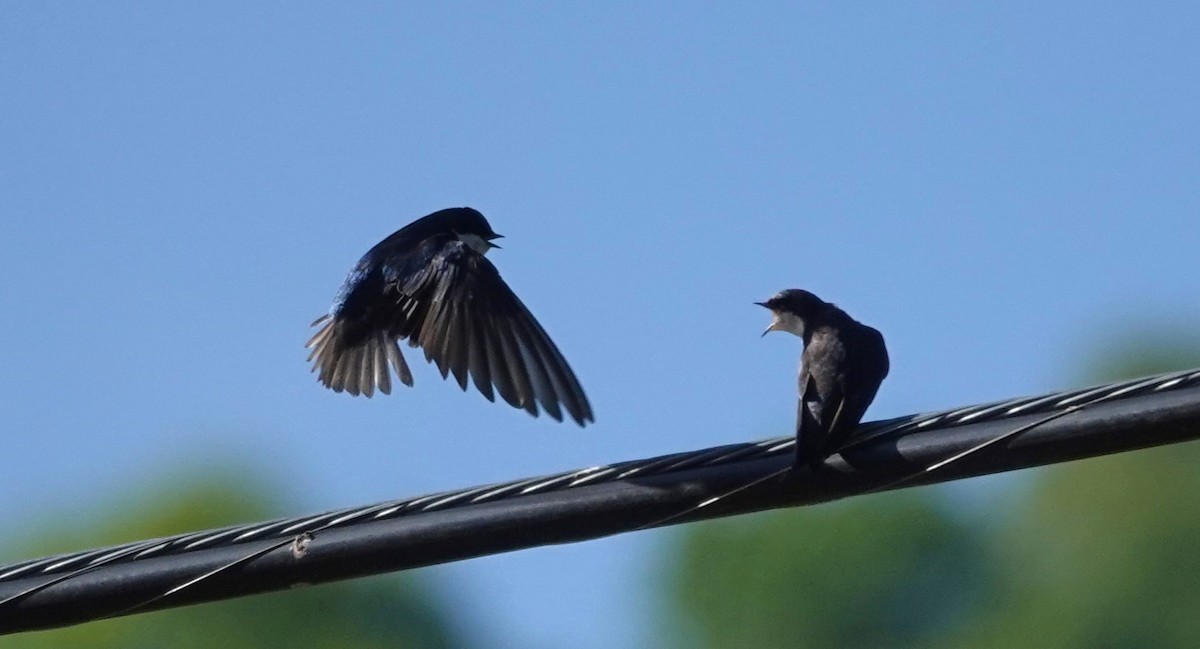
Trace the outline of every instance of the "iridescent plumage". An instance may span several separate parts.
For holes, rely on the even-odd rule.
[[[556,420],[563,420],[563,410],[581,426],[594,420],[592,409],[576,376],[554,343],[484,255],[498,236],[479,212],[466,207],[445,209],[417,220],[378,243],[361,258],[342,286],[330,311],[312,324],[321,327],[306,345],[320,382],[335,391],[371,397],[376,389],[387,395],[391,390],[391,371],[406,385],[413,385],[413,377],[397,343],[401,340],[424,350],[426,360],[435,363],[445,379],[451,373],[464,391],[470,379],[489,401],[498,393],[505,401],[536,416],[540,407]]]

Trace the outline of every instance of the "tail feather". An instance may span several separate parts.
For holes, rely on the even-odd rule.
[[[377,344],[381,342],[377,337],[376,344],[372,346],[373,355],[373,381],[383,395],[390,394],[391,388],[390,374],[388,370],[385,350],[386,340],[382,341],[384,345]]]
[[[310,349],[308,361],[312,363],[312,371],[317,373],[318,381],[333,391],[372,397],[377,388],[382,394],[390,394],[392,386],[389,364],[402,384],[413,386],[413,378],[409,367],[400,351],[398,342],[383,332],[378,332],[351,346],[346,345],[345,323],[326,314],[312,324],[321,327],[309,340],[305,346]]]
[[[357,346],[345,349],[342,356],[338,361],[337,369],[333,379],[335,391],[339,387],[352,395],[358,396],[357,378],[358,374],[358,366],[361,362],[362,348]]]
[[[386,353],[397,376],[404,385],[411,387],[413,384],[413,377],[396,340],[386,340],[384,347]]]
[[[374,394],[374,347],[370,345],[362,347],[360,352],[362,356],[359,360],[359,371],[357,381],[358,387],[361,393],[369,399]]]

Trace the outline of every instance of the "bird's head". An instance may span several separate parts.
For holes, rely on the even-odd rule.
[[[806,324],[816,318],[829,304],[825,302],[810,292],[802,289],[787,289],[776,294],[764,302],[755,303],[772,311],[773,319],[762,335],[774,331],[784,331],[792,333],[797,336],[803,337]]]
[[[464,207],[460,208],[452,208],[442,211],[445,226],[470,248],[483,256],[492,248],[500,248],[492,241],[503,237],[492,230],[491,226],[480,212],[472,208]]]

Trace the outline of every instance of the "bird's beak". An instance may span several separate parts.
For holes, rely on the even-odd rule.
[[[781,323],[777,315],[763,332],[760,337],[762,337],[771,332],[780,330],[780,325]]]
[[[494,234],[488,241],[489,247],[497,249],[503,249],[498,245],[491,242],[496,239],[504,238],[503,235],[498,234]]]
[[[760,337],[762,337],[771,332],[777,330],[778,320],[776,316],[771,323],[763,332]],[[754,302],[755,305],[761,306],[765,308],[770,308],[766,303],[762,302]]]

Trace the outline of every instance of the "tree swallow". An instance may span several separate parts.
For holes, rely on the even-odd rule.
[[[773,331],[786,331],[803,338],[804,348],[801,359],[795,466],[816,467],[843,445],[861,420],[889,369],[889,361],[883,336],[876,329],[858,322],[835,305],[822,300],[810,292],[798,289],[788,289],[778,293],[765,302],[756,303],[771,310],[774,318],[763,334]]]
[[[320,382],[335,391],[370,397],[376,388],[385,395],[391,392],[389,363],[402,384],[413,386],[413,377],[397,342],[406,338],[411,347],[422,347],[427,361],[435,362],[444,379],[451,372],[464,392],[470,376],[478,390],[490,401],[495,401],[493,387],[506,402],[537,417],[539,404],[554,420],[563,421],[563,408],[581,427],[595,418],[580,383],[555,344],[485,256],[499,237],[478,210],[463,207],[440,210],[414,221],[371,248],[349,273],[328,313],[311,324],[322,328],[305,344]]]

